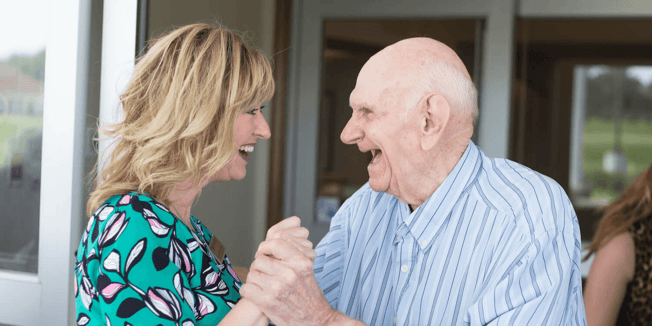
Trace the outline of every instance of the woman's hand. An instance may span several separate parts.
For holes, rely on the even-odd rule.
[[[313,261],[316,257],[316,253],[313,249],[313,244],[307,239],[309,232],[306,228],[300,226],[301,221],[299,217],[293,216],[283,220],[270,228],[267,233],[266,240],[278,239],[282,239],[290,243],[302,253]]]

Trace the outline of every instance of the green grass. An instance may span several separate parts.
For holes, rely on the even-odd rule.
[[[591,198],[605,198],[609,200],[615,199],[619,193],[613,189],[619,183],[626,188],[633,178],[652,164],[652,122],[646,121],[625,121],[622,125],[621,149],[627,158],[628,162],[627,172],[624,176],[610,175],[603,171],[602,166],[603,155],[614,148],[615,138],[615,125],[612,121],[593,118],[586,121],[583,148],[583,166],[587,181],[593,184],[594,188],[591,194]]]
[[[9,163],[7,156],[8,146],[8,140],[18,134],[22,130],[35,127],[42,128],[43,122],[43,118],[40,116],[31,116],[9,115],[0,115],[0,166],[4,165]]]

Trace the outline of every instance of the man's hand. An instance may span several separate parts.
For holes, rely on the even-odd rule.
[[[260,245],[254,261],[251,266],[247,281],[240,290],[241,295],[255,303],[271,321],[278,325],[327,325],[340,315],[330,307],[317,283],[313,273],[313,264],[314,256],[305,255],[303,250],[276,236],[278,230],[274,230],[271,235],[268,231],[268,239]]]

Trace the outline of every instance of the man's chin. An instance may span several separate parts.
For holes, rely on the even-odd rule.
[[[371,189],[377,192],[385,192],[388,190],[389,182],[385,182],[384,180],[378,180],[370,177],[369,184],[371,188]]]

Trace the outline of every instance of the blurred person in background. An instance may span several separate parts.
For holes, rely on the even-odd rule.
[[[87,205],[87,212],[90,218],[79,245],[75,267],[75,291],[78,325],[268,325],[268,319],[254,304],[240,296],[241,280],[232,267],[225,253],[225,248],[197,218],[191,215],[191,205],[208,183],[244,179],[250,155],[258,140],[270,138],[270,130],[261,112],[261,104],[272,97],[274,90],[271,67],[264,54],[243,44],[242,39],[227,29],[206,24],[194,24],[179,28],[159,38],[137,64],[132,78],[121,98],[125,119],[104,132],[113,138],[116,146],[101,174],[103,180],[92,193]],[[281,238],[299,246],[304,254],[315,257],[306,229],[299,226],[300,220],[295,217],[280,222],[268,232],[268,238]]]
[[[584,294],[585,309],[589,326],[634,325],[652,325],[652,164],[634,179],[629,186],[617,200],[599,209],[603,215],[591,244],[586,259],[595,254],[586,284]]]

